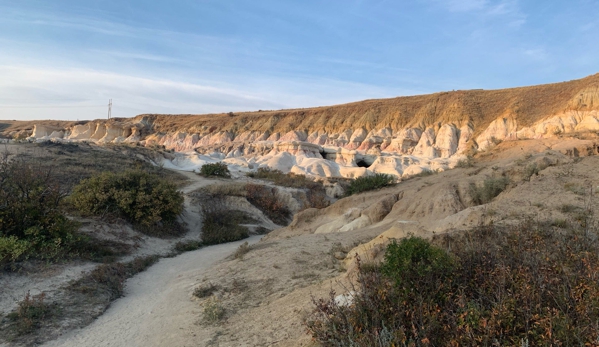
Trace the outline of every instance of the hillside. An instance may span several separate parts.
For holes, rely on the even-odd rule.
[[[125,220],[108,216],[83,216],[68,210],[81,225],[79,232],[116,250],[106,259],[67,259],[63,262],[40,264],[24,258],[0,276],[0,331],[14,329],[15,314],[29,291],[58,308],[51,317],[42,317],[38,326],[12,340],[0,339],[1,347],[40,344],[47,346],[114,345],[143,345],[261,346],[319,346],[306,332],[306,322],[314,316],[314,299],[327,298],[348,302],[355,294],[359,260],[371,267],[382,261],[387,245],[410,234],[429,239],[462,234],[477,227],[506,228],[529,220],[551,235],[573,230],[596,239],[597,223],[595,217],[599,157],[599,74],[584,79],[556,84],[490,91],[476,90],[368,101],[320,108],[207,115],[140,115],[134,118],[72,122],[51,121],[31,122],[5,121],[0,126],[5,136],[14,138],[5,146],[11,157],[51,166],[68,189],[94,172],[117,171],[140,166],[180,185],[184,197],[183,234],[161,238],[140,232]],[[133,257],[166,258],[139,275],[120,283],[115,297],[97,280],[92,287],[73,287],[99,270],[137,259]],[[249,229],[253,235],[246,244],[239,242],[216,246],[203,245],[210,213],[219,209],[227,222]],[[387,187],[347,196],[344,191],[351,183],[347,178],[368,177],[378,172],[395,176]],[[227,163],[232,178],[207,178],[191,172],[214,162]],[[248,214],[250,221],[233,217],[240,212]],[[595,341],[597,336],[588,334],[583,341]],[[223,223],[222,229],[231,234],[231,226]],[[284,173],[257,169],[274,168]]]

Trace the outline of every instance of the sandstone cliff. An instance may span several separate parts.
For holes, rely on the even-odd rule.
[[[115,119],[73,123],[37,123],[32,130],[29,138],[37,140],[59,139],[75,141],[91,141],[99,143],[127,142],[148,146],[160,146],[180,152],[195,151],[199,157],[194,162],[224,161],[243,170],[250,170],[259,166],[271,166],[282,170],[317,176],[334,176],[355,177],[377,171],[403,177],[429,170],[444,170],[454,166],[458,158],[471,151],[485,149],[503,140],[549,138],[573,133],[599,130],[599,73],[579,80],[537,86],[497,90],[477,90],[444,92],[426,95],[362,101],[348,104],[315,108],[202,115],[140,115],[130,119]],[[24,129],[13,123],[3,133],[22,136]]]

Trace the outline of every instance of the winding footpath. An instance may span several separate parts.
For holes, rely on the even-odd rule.
[[[79,347],[88,346],[92,347],[113,346],[134,347],[167,346],[171,347],[199,346],[200,342],[194,339],[194,327],[201,317],[201,307],[191,300],[191,293],[201,280],[205,271],[232,253],[245,241],[252,243],[258,242],[261,236],[255,236],[245,240],[207,247],[194,251],[188,252],[173,258],[164,258],[144,272],[140,273],[126,281],[124,297],[116,300],[104,314],[87,327],[73,331],[43,345],[47,347]],[[195,181],[183,189],[185,194],[210,183],[194,174],[186,175]],[[189,200],[186,196],[186,211],[190,207]]]
[[[163,259],[146,271],[135,276],[126,282],[125,296],[115,301],[107,311],[89,326],[69,333],[56,340],[48,342],[42,346],[78,347],[87,346],[99,347],[104,346],[142,347],[157,346],[198,346],[199,342],[193,339],[194,326],[201,317],[201,308],[190,300],[191,293],[200,281],[204,272],[212,266],[233,252],[243,241],[212,246],[183,254],[174,258]],[[261,236],[254,236],[247,241],[253,243],[259,240]]]

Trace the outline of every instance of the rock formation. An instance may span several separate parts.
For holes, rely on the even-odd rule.
[[[317,108],[202,115],[142,115],[129,119],[117,119],[48,125],[42,122],[35,124],[30,134],[30,140],[89,141],[100,143],[131,143],[149,147],[157,146],[183,153],[180,158],[167,164],[190,170],[196,169],[207,162],[225,161],[236,170],[250,170],[263,166],[319,177],[356,177],[379,172],[404,177],[434,170],[445,170],[456,165],[457,161],[472,151],[485,149],[502,141],[532,138],[551,138],[573,133],[599,130],[599,73],[579,80],[538,86],[488,91],[482,90],[444,92],[427,95],[365,101],[335,106]],[[3,133],[22,136],[22,129],[12,125]]]

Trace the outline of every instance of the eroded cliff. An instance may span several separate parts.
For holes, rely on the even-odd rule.
[[[269,166],[280,170],[322,177],[354,177],[376,172],[392,174],[401,177],[413,175],[432,170],[442,171],[454,166],[459,158],[474,150],[483,150],[503,140],[550,138],[569,134],[599,130],[599,73],[579,80],[537,86],[497,90],[478,90],[443,92],[434,94],[365,101],[341,105],[316,108],[200,115],[165,115],[147,114],[128,119],[99,120],[73,123],[36,124],[31,131],[30,139],[45,140],[93,141],[99,143],[134,143],[145,146],[159,146],[179,152],[195,151],[192,158],[169,163],[187,169],[194,169],[206,162],[224,161],[240,170],[251,170],[260,166]],[[3,132],[23,137],[23,130],[12,125]]]

